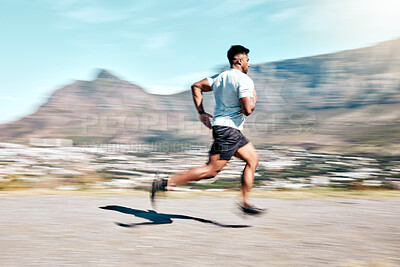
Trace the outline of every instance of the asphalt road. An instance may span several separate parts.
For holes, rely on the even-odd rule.
[[[400,198],[390,198],[383,200],[338,199],[290,200],[255,198],[254,202],[259,206],[268,208],[269,212],[261,217],[243,217],[237,210],[232,198],[201,197],[186,199],[160,199],[156,212],[152,211],[147,197],[119,196],[1,196],[0,201],[0,266],[212,266],[389,266],[400,266]]]

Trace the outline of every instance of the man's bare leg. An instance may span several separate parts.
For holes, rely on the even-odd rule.
[[[249,198],[249,193],[253,186],[254,182],[254,175],[259,161],[259,157],[252,143],[248,143],[237,151],[234,156],[239,158],[246,162],[246,165],[243,171],[242,176],[241,183],[242,199],[244,204],[250,205]]]
[[[168,186],[177,186],[184,185],[192,181],[197,181],[203,179],[212,178],[216,176],[223,168],[227,164],[228,160],[220,160],[220,154],[210,155],[208,163],[205,166],[192,168],[182,173],[176,174],[171,176],[168,180]]]

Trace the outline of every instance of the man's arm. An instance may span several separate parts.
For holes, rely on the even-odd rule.
[[[254,111],[257,100],[257,94],[255,88],[253,91],[253,97],[246,97],[240,98],[240,102],[242,111],[245,116],[248,116]]]
[[[213,116],[209,114],[204,111],[203,104],[202,105],[203,97],[203,92],[208,92],[213,90],[210,86],[207,78],[206,78],[202,80],[193,84],[191,87],[193,99],[195,106],[199,114],[199,118],[202,123],[207,127],[211,129],[211,124],[210,119]]]

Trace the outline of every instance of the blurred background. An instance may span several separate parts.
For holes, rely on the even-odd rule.
[[[0,0],[0,266],[302,266],[385,267],[400,266],[399,246],[400,160],[400,0],[145,0]],[[234,158],[216,178],[197,182],[167,193],[152,206],[148,198],[148,188],[156,173],[162,176],[205,164],[212,139],[211,132],[198,121],[190,90],[190,84],[229,68],[226,51],[236,43],[250,48],[250,68],[248,74],[254,81],[258,96],[256,111],[247,118],[244,133],[255,145],[261,157],[250,198],[256,206],[269,209],[266,215],[252,218],[243,216],[235,203],[239,195],[239,179],[245,163]],[[212,114],[215,106],[213,93],[204,93],[204,109]]]
[[[381,188],[400,189],[400,19],[398,15],[400,4],[395,0],[288,1],[284,0],[215,1],[162,1],[48,0],[26,1],[0,0],[2,15],[0,19],[1,35],[0,126],[0,189],[45,188],[68,190],[119,190],[144,189],[153,178],[155,172],[167,174],[205,163],[211,140],[210,132],[198,121],[189,90],[192,83],[228,68],[226,52],[231,45],[240,44],[250,48],[250,69],[248,75],[254,80],[259,98],[256,110],[248,119],[244,132],[255,145],[261,156],[255,187],[261,190],[318,188]],[[189,186],[191,190],[236,189],[243,164],[234,159],[218,178]],[[213,94],[205,94],[204,107],[211,114],[214,107]]]

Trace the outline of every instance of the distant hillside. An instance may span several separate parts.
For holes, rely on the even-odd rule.
[[[185,120],[195,120],[194,108],[190,105],[192,100],[189,92],[169,96],[149,94],[139,87],[126,81],[121,80],[106,70],[101,70],[93,81],[77,81],[54,92],[45,104],[44,104],[33,114],[14,122],[0,125],[1,141],[27,143],[30,138],[62,138],[73,139],[75,144],[83,144],[97,142],[128,143],[155,140],[162,141],[181,140],[186,137],[184,133],[189,123],[184,123]],[[189,134],[187,139],[193,139],[193,134]]]
[[[364,105],[394,103],[400,103],[400,39],[388,41],[375,46],[329,54],[303,58],[293,59],[256,65],[250,70],[250,75],[264,94],[263,99],[270,100],[268,104],[290,105],[310,109],[341,108],[350,108]],[[269,94],[270,90],[274,93],[272,98]]]
[[[373,152],[398,153],[400,145],[400,38],[369,47],[329,54],[260,64],[251,66],[249,73],[255,83],[259,98],[256,110],[248,119],[246,133],[253,142],[260,146],[264,144],[281,144],[303,146],[310,148],[326,150],[346,150],[352,152]],[[172,95],[160,95],[150,94],[134,84],[122,80],[105,70],[101,70],[93,81],[77,81],[54,92],[48,100],[34,113],[17,121],[0,125],[0,141],[7,142],[27,143],[30,138],[65,138],[74,140],[75,145],[100,142],[134,144],[145,142],[205,142],[210,140],[210,132],[198,122],[190,91]],[[204,93],[206,111],[212,112],[214,106],[213,93]]]

